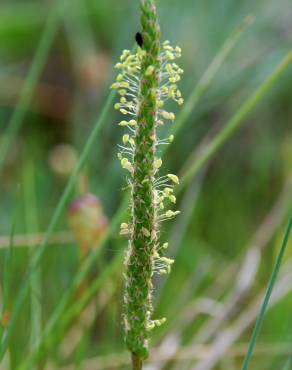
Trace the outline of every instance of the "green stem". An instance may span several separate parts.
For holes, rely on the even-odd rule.
[[[37,232],[39,228],[38,225],[38,215],[36,195],[35,170],[33,161],[28,160],[24,167],[24,199],[25,209],[26,229],[28,233]],[[31,329],[30,348],[32,352],[37,348],[41,334],[42,324],[42,309],[41,305],[42,285],[42,276],[40,268],[38,268],[31,277],[31,287],[30,291],[31,299]],[[33,256],[34,249],[30,249],[30,257]]]
[[[67,184],[63,192],[59,202],[53,214],[43,241],[34,254],[25,278],[21,286],[14,305],[9,326],[7,330],[2,336],[0,344],[0,360],[2,359],[6,351],[9,341],[9,339],[15,326],[16,320],[20,312],[23,303],[29,290],[31,278],[38,266],[47,248],[49,240],[55,228],[66,205],[70,195],[74,187],[77,178],[86,161],[100,130],[114,99],[115,94],[114,90],[109,96],[103,107],[101,114],[84,146],[84,148]],[[89,268],[84,262],[85,268]]]
[[[262,303],[253,331],[243,363],[242,370],[248,370],[249,365],[253,352],[256,342],[258,336],[261,328],[266,310],[274,287],[280,268],[287,246],[292,225],[292,213],[291,215],[286,228],[285,235],[282,242],[281,247],[276,260],[270,279],[265,296]]]
[[[19,101],[13,113],[4,133],[4,139],[2,139],[0,149],[0,178],[2,172],[6,156],[13,138],[16,136],[23,122],[27,110],[31,102],[37,82],[41,74],[49,52],[50,47],[57,32],[59,24],[59,16],[61,8],[64,4],[64,0],[55,4],[47,20],[47,22],[37,50],[33,60],[32,65],[21,92]]]
[[[142,370],[143,365],[142,361],[139,356],[138,356],[133,353],[132,354],[132,369],[135,370]]]
[[[240,126],[246,117],[257,105],[267,93],[285,70],[292,63],[292,50],[286,56],[271,74],[256,90],[237,111],[226,124],[222,130],[218,134],[200,155],[197,159],[185,174],[182,182],[180,188],[184,187],[189,181],[218,150]]]
[[[155,124],[157,112],[157,92],[159,85],[159,78],[160,62],[159,58],[160,48],[160,30],[157,19],[155,6],[153,0],[140,0],[143,44],[142,48],[145,53],[142,60],[141,67],[139,93],[139,109],[137,117],[137,127],[135,137],[135,148],[133,166],[134,171],[132,181],[132,214],[128,256],[126,262],[125,313],[124,317],[125,325],[125,338],[128,349],[134,354],[135,363],[140,364],[141,360],[148,356],[148,346],[149,332],[148,325],[152,311],[151,297],[154,253],[156,245],[156,213],[154,201],[154,176],[155,144],[153,139],[155,135]],[[147,74],[148,68],[153,68],[153,73]]]
[[[227,57],[233,48],[237,43],[239,39],[248,26],[252,24],[253,20],[253,16],[246,16],[243,20],[239,26],[234,30],[224,43],[218,52],[215,57],[207,68],[200,79],[188,98],[185,102],[172,127],[171,133],[175,135],[181,128],[184,123],[190,116],[194,110],[203,94],[207,91],[218,72],[220,68],[224,63]],[[167,150],[171,146],[166,146],[165,150]]]

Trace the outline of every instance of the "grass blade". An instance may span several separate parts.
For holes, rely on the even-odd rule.
[[[124,215],[124,211],[126,208],[128,203],[128,199],[125,199],[120,209],[112,220],[106,233],[99,244],[98,248],[96,248],[87,256],[72,283],[53,312],[43,332],[41,340],[38,347],[33,355],[28,357],[27,358],[20,368],[21,370],[30,369],[35,360],[39,360],[41,356],[45,356],[45,351],[43,351],[43,346],[53,344],[53,338],[51,335],[56,326],[57,322],[64,313],[70,300],[79,286],[102,251],[103,248],[110,236],[120,223]],[[82,305],[87,302],[97,290],[106,277],[110,275],[112,271],[116,269],[116,264],[122,261],[120,253],[115,258],[115,262],[108,267],[104,269],[102,275],[98,277],[96,281],[92,283],[92,286],[81,299],[83,303],[80,305],[77,301],[77,304],[72,306],[64,316],[65,321],[69,320],[74,316],[76,312],[80,312],[84,306]]]
[[[3,281],[1,288],[3,297],[2,296],[1,313],[0,318],[1,322],[0,329],[1,336],[5,330],[2,323],[5,321],[5,316],[9,317],[11,308],[11,301],[12,271],[12,266],[14,246],[14,236],[15,222],[13,222],[10,233],[10,240],[8,249],[4,251],[4,264],[2,281]]]
[[[291,370],[292,366],[292,358],[290,355],[290,357],[286,363],[285,364],[282,370]]]
[[[247,28],[254,20],[252,16],[247,16],[224,43],[202,76],[195,88],[190,95],[183,105],[181,110],[171,130],[172,134],[176,134],[184,123],[189,117],[198,103],[200,99],[210,86],[212,82],[216,76],[220,68],[233,48],[237,43],[240,37]]]
[[[279,253],[278,253],[275,264],[273,268],[272,272],[264,298],[258,315],[248,347],[243,363],[242,370],[247,370],[253,353],[257,338],[259,334],[263,321],[266,310],[274,287],[281,264],[286,250],[292,225],[292,215],[291,213],[286,229]]]
[[[92,147],[110,108],[111,108],[114,98],[116,92],[112,91],[104,105],[103,109],[86,143],[78,161],[65,188],[58,204],[55,210],[49,225],[43,241],[40,247],[36,251],[32,259],[27,273],[18,295],[12,312],[10,324],[6,332],[2,337],[0,345],[0,360],[2,359],[8,346],[8,342],[14,327],[16,319],[20,311],[23,302],[29,289],[31,277],[39,265],[40,261],[46,250],[50,238],[65,207],[75,183],[77,177],[86,161]]]
[[[25,215],[26,227],[26,231],[30,233],[38,231],[38,214],[36,194],[35,169],[33,161],[26,161],[23,172],[24,194]],[[42,320],[42,308],[40,300],[41,300],[42,288],[42,277],[40,268],[37,268],[31,278],[30,296],[31,314],[31,321],[30,350],[32,351],[36,346],[39,340],[41,334]],[[34,249],[33,247],[29,252],[31,257],[33,255]]]
[[[33,60],[32,65],[21,92],[20,98],[4,133],[4,138],[1,143],[0,150],[0,178],[2,172],[6,156],[13,138],[15,137],[21,126],[27,110],[31,102],[36,84],[41,74],[54,38],[57,32],[59,23],[59,13],[64,2],[63,0],[54,6],[47,20],[40,42]]]
[[[270,90],[278,79],[292,62],[292,51],[290,51],[281,61],[269,76],[256,90],[243,104],[230,119],[219,132],[212,141],[198,157],[196,161],[193,161],[193,165],[188,169],[184,175],[184,178],[181,184],[183,188],[185,185],[202,167],[222,146],[240,126],[248,115],[257,105]]]

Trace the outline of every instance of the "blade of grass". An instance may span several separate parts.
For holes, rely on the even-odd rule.
[[[269,91],[283,73],[292,62],[292,51],[290,51],[281,61],[268,77],[256,90],[241,106],[219,132],[206,148],[201,153],[186,172],[181,183],[181,188],[183,188],[186,184],[202,167],[222,146],[237,130],[247,116],[257,105]]]
[[[287,361],[284,366],[282,370],[291,370],[292,366],[292,355],[290,355],[289,359]]]
[[[218,72],[220,68],[233,48],[238,42],[240,37],[247,28],[253,23],[254,19],[252,16],[247,16],[242,22],[227,39],[222,46],[200,79],[197,85],[183,105],[181,110],[177,117],[175,122],[171,130],[171,134],[176,134],[180,129],[184,123],[189,117],[198,103],[203,94],[207,91]]]
[[[35,88],[35,87],[40,76],[48,56],[49,51],[59,26],[59,14],[61,10],[61,6],[64,5],[65,0],[57,2],[53,7],[49,15],[38,47],[34,56],[30,70],[26,79],[20,95],[19,101],[13,113],[4,133],[4,137],[1,142],[0,151],[0,179],[6,156],[13,139],[17,134],[23,122],[27,110],[31,102]]]
[[[84,261],[81,267],[69,288],[68,288],[49,319],[47,324],[43,332],[41,340],[37,349],[32,356],[28,356],[27,358],[20,367],[21,370],[27,369],[31,369],[34,362],[45,356],[45,351],[43,351],[43,345],[50,345],[50,340],[53,344],[54,339],[51,335],[56,326],[57,322],[64,312],[67,307],[69,302],[92,266],[94,261],[97,259],[110,236],[120,223],[124,215],[124,211],[128,203],[128,199],[126,199],[112,220],[106,233],[99,244],[98,247],[93,250]],[[121,254],[117,254],[113,262],[108,267],[104,269],[102,275],[97,278],[90,288],[81,299],[81,306],[80,302],[73,306],[68,312],[68,318],[66,313],[64,320],[70,320],[73,314],[84,308],[83,304],[87,302],[97,290],[108,276],[116,269],[116,263],[122,262]]]
[[[96,293],[100,287],[102,287],[106,280],[119,270],[121,266],[124,257],[123,253],[118,253],[111,262],[108,267],[103,270],[101,275],[99,275],[95,281],[91,284],[80,298],[74,304],[69,306],[67,311],[64,311],[64,315],[58,318],[60,325],[57,329],[58,337],[57,339],[60,340],[64,334],[64,332],[73,319],[79,316],[82,312],[86,305]],[[54,344],[55,342],[55,338],[48,336],[47,342],[50,342],[51,339]]]
[[[7,330],[6,326],[10,319],[12,307],[13,294],[13,290],[14,274],[13,274],[15,266],[14,265],[14,239],[15,231],[16,227],[17,209],[14,209],[13,213],[11,226],[10,233],[10,239],[9,248],[5,252],[4,258],[3,279],[3,288],[2,286],[3,294],[3,301],[1,309],[1,313],[0,320],[1,318],[0,332],[1,336],[4,335]],[[11,365],[14,361],[14,353],[11,347],[4,359],[5,366],[9,365],[11,368]]]
[[[35,179],[35,171],[33,162],[29,160],[25,164],[23,173],[24,191],[25,217],[26,223],[26,229],[28,233],[37,232],[38,228],[38,221]],[[30,351],[32,351],[37,345],[39,341],[41,333],[42,311],[41,302],[40,304],[42,286],[41,279],[41,272],[40,267],[32,274],[31,279],[30,293],[31,315]],[[34,248],[29,250],[30,256],[34,253]]]
[[[12,265],[14,246],[14,240],[15,220],[13,222],[10,233],[10,240],[8,249],[4,253],[4,264],[2,282],[3,280],[2,286],[3,298],[2,296],[3,301],[1,307],[1,314],[0,318],[1,320],[0,331],[1,336],[4,330],[3,326],[3,321],[5,321],[5,316],[9,317],[11,308],[11,293],[12,271]]]
[[[244,290],[242,284],[238,285],[239,277],[246,266],[250,265],[249,261],[252,251],[256,251],[263,253],[264,248],[268,245],[270,240],[274,237],[275,233],[283,223],[289,216],[292,204],[291,193],[291,179],[288,179],[280,193],[271,208],[257,228],[255,233],[251,238],[249,242],[242,250],[247,252],[243,255],[240,253],[234,261],[225,270],[221,268],[221,272],[220,283],[221,289],[218,285],[218,281],[213,282],[202,294],[208,297],[215,301],[220,299],[220,297],[227,296],[224,299],[225,310],[221,315],[207,319],[193,334],[193,338],[189,343],[190,347],[198,343],[206,343],[217,336],[226,323],[226,319],[231,321],[233,314],[229,315],[232,311],[239,314],[240,310],[236,311],[236,307],[240,307],[242,301],[251,288],[250,283],[246,284]],[[184,334],[188,329],[191,321],[194,322],[198,316],[198,312],[194,308],[194,302],[187,305],[180,311],[181,320],[177,320],[179,310],[173,315],[166,315],[169,317],[176,318],[175,323],[172,327],[172,332],[167,331],[168,336],[176,335],[180,339],[184,338]],[[162,349],[164,345],[163,336],[165,336],[164,328],[155,341]],[[179,352],[180,340],[176,341],[176,350]],[[231,281],[236,282],[233,287],[229,286]],[[194,312],[191,316],[187,312]],[[167,363],[163,366],[167,369]],[[217,272],[213,271],[215,276]]]
[[[9,326],[7,330],[1,339],[0,348],[0,360],[2,359],[7,348],[8,342],[14,327],[16,319],[21,309],[21,306],[28,292],[30,284],[30,279],[35,270],[38,266],[46,250],[50,238],[65,207],[75,183],[77,177],[86,161],[86,160],[104,121],[112,105],[114,98],[116,92],[112,91],[105,103],[102,111],[87,141],[76,165],[57,205],[42,243],[33,256],[25,278],[22,284],[14,305]]]
[[[260,331],[263,321],[268,305],[271,296],[282,262],[285,253],[289,238],[292,225],[292,214],[291,214],[286,228],[284,237],[278,254],[272,272],[268,285],[259,313],[257,318],[247,350],[242,366],[242,370],[247,370],[249,366],[252,355],[255,347],[256,341]]]

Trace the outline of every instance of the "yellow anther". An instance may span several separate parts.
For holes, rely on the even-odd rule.
[[[175,204],[176,202],[176,197],[174,195],[170,195],[169,198],[171,202]]]
[[[167,63],[165,67],[166,71],[171,75],[173,74],[173,70],[171,64]]]
[[[180,213],[180,211],[176,211],[168,210],[165,214],[166,217],[168,218],[173,217]]]
[[[168,120],[172,120],[172,122],[175,118],[175,117],[174,113],[165,111],[162,111],[161,113],[163,117],[164,118]]]
[[[174,60],[175,58],[174,54],[171,52],[167,50],[166,52],[166,56],[168,60]]]
[[[120,86],[121,88],[120,83],[121,82],[117,82],[113,83],[110,87],[110,88],[115,89],[119,88]]]
[[[127,158],[122,158],[121,163],[122,168],[126,169],[127,170],[132,173],[133,173],[133,167],[132,165]]]
[[[129,141],[129,136],[130,135],[127,134],[123,135],[122,140],[124,144],[127,144]]]
[[[174,260],[166,257],[160,257],[160,259],[161,261],[166,263],[170,265],[174,263]]]
[[[174,216],[174,212],[170,210],[168,210],[165,214],[165,216],[169,218],[169,217],[173,217]]]
[[[148,76],[152,75],[154,71],[154,67],[155,66],[151,65],[149,66],[148,66],[145,72],[145,75]]]
[[[130,55],[130,51],[125,49],[125,51],[124,49],[120,58],[121,62],[122,61]]]
[[[162,163],[162,159],[160,158],[157,158],[157,160],[156,158],[154,162],[154,166],[157,170],[158,169],[161,167]]]
[[[172,192],[173,194],[173,189],[168,187],[166,187],[163,191],[164,194],[166,194],[164,195],[168,197]]]
[[[129,125],[129,122],[124,120],[118,123],[120,124],[117,125],[124,127]]]
[[[167,177],[172,181],[177,184],[179,184],[179,179],[176,175],[172,174],[168,174]]]
[[[141,228],[143,229],[141,229],[144,236],[149,237],[152,235],[150,233],[149,230],[144,227]]]
[[[126,88],[128,88],[129,87],[129,83],[125,81],[122,81],[119,83],[119,87]]]

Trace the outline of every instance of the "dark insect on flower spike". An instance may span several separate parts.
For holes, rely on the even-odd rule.
[[[139,32],[137,32],[135,36],[135,39],[138,45],[141,47],[143,46],[143,38],[141,33]]]

